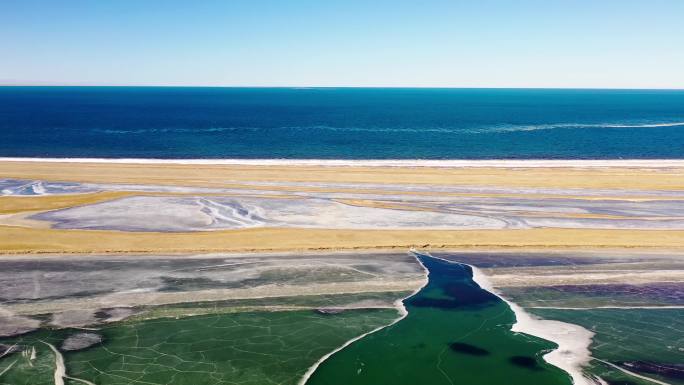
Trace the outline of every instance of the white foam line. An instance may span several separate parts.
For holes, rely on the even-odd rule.
[[[400,315],[399,317],[389,324],[377,328],[349,340],[341,346],[330,352],[322,357],[310,367],[307,370],[303,376],[297,384],[298,385],[305,385],[311,376],[322,363],[336,353],[342,350],[353,343],[369,335],[391,326],[397,323],[403,319],[408,315],[408,311],[404,305],[403,301],[417,294],[421,289],[427,285],[428,281],[428,270],[417,257],[416,259],[424,271],[424,281],[423,285],[415,290],[408,296],[398,300],[394,304]]]
[[[61,163],[99,163],[122,164],[177,164],[200,165],[235,165],[258,166],[322,166],[377,167],[426,167],[441,168],[474,167],[529,168],[562,167],[574,167],[578,168],[593,167],[635,167],[658,168],[684,167],[684,159],[621,159],[599,160],[575,160],[541,159],[510,160],[502,159],[476,160],[457,159],[443,160],[415,159],[367,159],[355,160],[333,159],[174,159],[130,158],[42,158],[0,157],[0,162],[38,162]]]

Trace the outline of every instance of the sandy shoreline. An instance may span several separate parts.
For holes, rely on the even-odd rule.
[[[293,165],[299,160],[195,160],[141,160],[147,163],[136,164],[124,159],[104,160],[88,159],[0,158],[0,178],[119,185],[187,186],[194,188],[223,188],[266,189],[281,193],[324,194],[333,191],[347,193],[373,187],[365,193],[391,193],[401,185],[422,186],[420,191],[399,191],[404,194],[430,194],[430,199],[459,197],[446,190],[468,188],[470,196],[489,196],[493,188],[501,194],[511,194],[528,199],[631,199],[634,191],[654,192],[649,196],[640,196],[639,200],[661,200],[684,192],[684,160],[624,160],[592,161],[531,160],[471,161],[347,161],[301,160],[302,165]],[[529,229],[387,230],[265,227],[197,232],[143,232],[42,228],[22,217],[36,212],[89,204],[135,195],[162,195],[170,193],[120,190],[68,195],[24,197],[8,196],[0,197],[0,213],[3,217],[0,227],[0,254],[36,253],[166,253],[247,252],[430,248],[499,249],[503,248],[534,249],[572,248],[577,249],[632,248],[637,249],[684,249],[684,230],[660,229],[615,229],[542,227]],[[549,191],[572,191],[571,196],[549,196]],[[588,189],[603,190],[600,196],[586,196]],[[664,190],[672,194],[662,197],[656,195]],[[425,166],[407,168],[406,164]]]
[[[640,161],[634,164],[609,161],[609,166],[588,167],[591,163],[572,161],[562,168],[563,161],[542,161],[538,167],[532,167],[534,163],[520,163],[520,167],[478,163],[482,167],[414,167],[364,166],[360,165],[336,166],[277,164],[266,165],[232,164],[201,164],[149,163],[143,164],[127,163],[123,160],[101,163],[90,161],[79,163],[70,163],[63,160],[45,161],[41,159],[15,161],[0,161],[0,178],[70,182],[225,188],[247,183],[253,188],[259,187],[253,183],[268,184],[267,189],[289,188],[293,186],[273,186],[274,183],[300,184],[299,189],[315,186],[321,183],[369,184],[434,185],[466,187],[581,189],[600,189],[684,191],[684,161]]]
[[[548,250],[561,248],[594,250],[624,248],[639,250],[679,250],[684,248],[684,231],[600,230],[572,229],[486,230],[339,230],[317,229],[284,229],[266,228],[187,233],[138,233],[115,231],[46,229],[0,226],[0,252],[4,254],[95,253],[115,254],[122,253],[201,253],[224,252],[270,252],[293,251],[389,250],[417,248],[424,249],[508,249],[523,250],[533,249]]]

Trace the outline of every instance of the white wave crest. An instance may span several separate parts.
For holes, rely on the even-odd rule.
[[[630,125],[606,125],[606,127],[613,128],[648,128],[667,127],[684,126],[684,122],[674,122],[672,123],[654,123],[650,124]]]
[[[347,132],[394,133],[430,133],[453,134],[487,134],[558,129],[605,128],[660,128],[684,126],[684,122],[627,122],[583,123],[572,122],[566,123],[520,124],[491,124],[474,127],[447,126],[443,127],[436,126],[430,127],[374,127],[314,125],[304,126],[254,127],[235,127],[231,126],[221,127],[202,127],[192,128],[174,127],[127,129],[96,129],[95,131],[107,134],[131,134],[166,133],[212,133],[236,131],[262,131],[266,130],[277,131],[324,131]]]
[[[593,124],[585,123],[561,123],[520,125],[518,124],[507,124],[470,129],[468,133],[478,134],[499,133],[544,130],[560,129],[605,128],[611,129],[618,128],[660,128],[684,126],[684,122],[669,122],[665,123],[597,123]]]

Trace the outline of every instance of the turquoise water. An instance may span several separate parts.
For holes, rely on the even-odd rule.
[[[243,88],[107,87],[0,87],[0,156],[42,157],[236,158],[414,159],[561,158],[569,159],[654,158],[684,158],[684,91],[614,90],[495,89]]]
[[[511,333],[510,329],[515,320],[514,314],[504,301],[479,287],[472,279],[472,271],[469,266],[428,257],[418,256],[429,272],[429,282],[420,292],[404,301],[409,314],[396,324],[366,336],[333,355],[321,364],[306,385],[390,385],[441,384],[496,385],[525,384],[546,385],[571,385],[571,380],[566,373],[544,362],[541,355],[556,347],[553,343],[529,336]]]

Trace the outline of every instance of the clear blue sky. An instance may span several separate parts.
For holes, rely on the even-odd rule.
[[[468,0],[232,0],[88,0],[0,0],[0,84],[288,86],[374,86],[684,88],[684,0]]]

